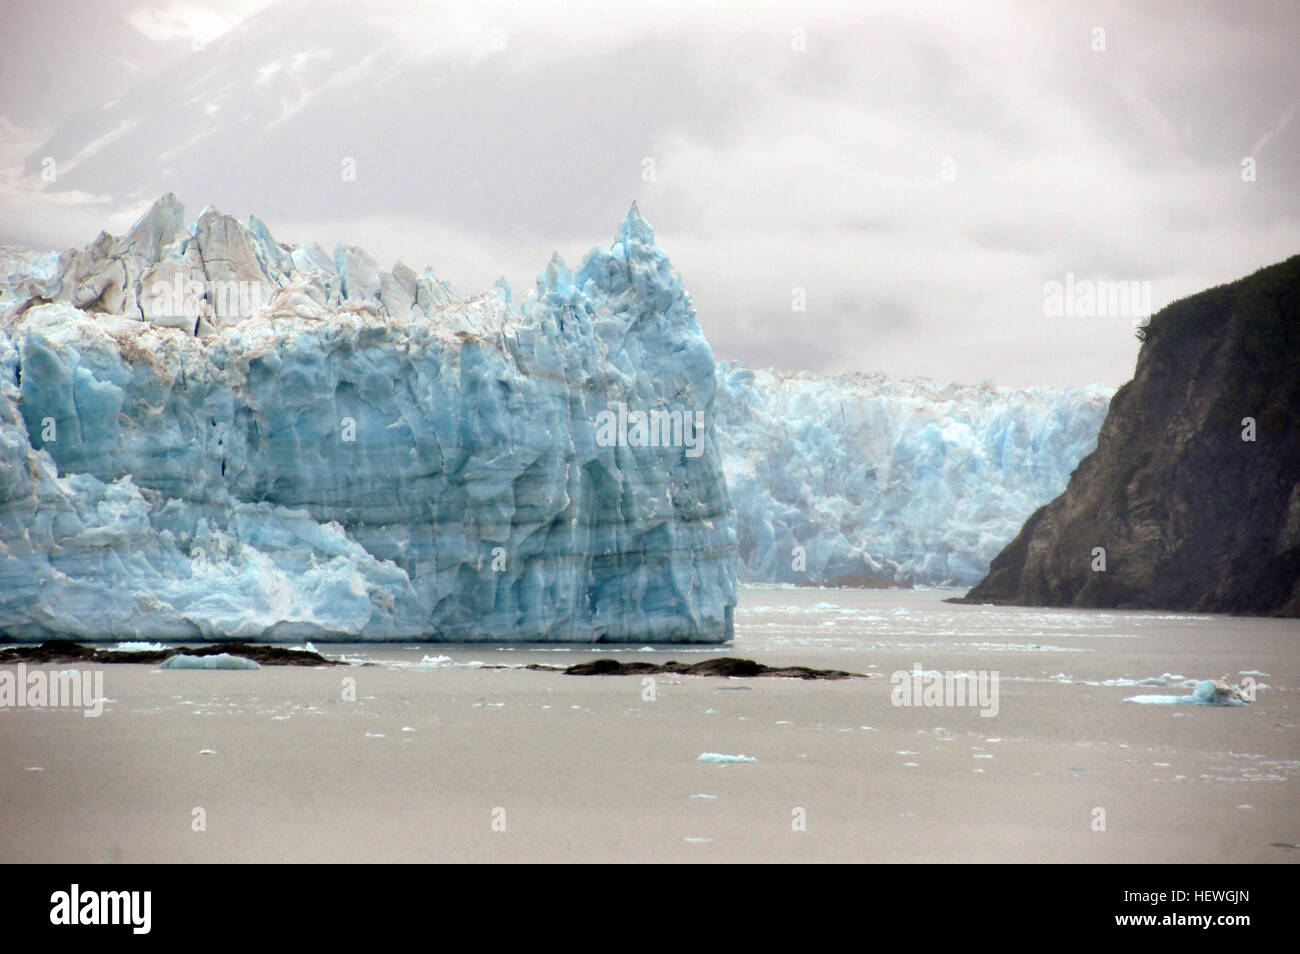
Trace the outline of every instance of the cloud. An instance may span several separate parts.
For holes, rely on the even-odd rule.
[[[139,213],[160,191],[175,190],[196,210],[209,202],[241,216],[255,210],[281,239],[362,244],[386,264],[431,265],[465,292],[484,289],[501,273],[525,291],[556,248],[573,264],[591,244],[605,245],[635,198],[684,277],[717,356],[794,369],[864,371],[1010,384],[1124,382],[1138,348],[1129,321],[1045,319],[1042,284],[1071,272],[1081,278],[1151,281],[1156,306],[1300,251],[1300,124],[1296,124],[1298,6],[1284,2],[1243,4],[1233,12],[1171,3],[1074,5],[854,2],[663,3],[617,7],[606,2],[413,4],[387,0],[362,5],[291,0],[270,7],[186,3],[150,7],[145,34],[197,37],[223,17],[239,24],[176,68],[139,79],[116,103],[66,121],[0,180],[0,238],[84,244],[102,226]],[[1256,182],[1241,179],[1241,158],[1267,149]],[[36,176],[47,153],[67,172],[53,185]],[[340,181],[340,159],[355,160],[356,181]],[[792,310],[793,289],[804,289],[808,311]],[[1104,51],[1092,43],[1097,27],[1107,31]]]
[[[173,0],[167,4],[143,6],[127,14],[125,20],[141,34],[152,42],[161,43],[176,39],[185,40],[202,47],[232,29],[253,14],[270,4],[273,0],[231,0],[221,3],[186,2],[182,0]]]

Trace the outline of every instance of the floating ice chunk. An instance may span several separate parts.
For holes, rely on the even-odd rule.
[[[167,648],[165,644],[156,642],[138,641],[123,641],[117,643],[114,647],[109,647],[109,651],[122,652],[135,652],[160,651]]]
[[[742,754],[736,755],[708,752],[704,752],[697,759],[698,762],[720,763],[754,763],[758,761],[756,758],[747,756]]]
[[[420,662],[413,667],[417,669],[433,669],[449,667],[453,665],[453,661],[451,657],[444,655],[432,656],[424,655]]]
[[[1179,688],[1194,688],[1198,681],[1179,674],[1164,673],[1159,676],[1141,678],[1121,677],[1103,680],[1098,683],[1088,683],[1092,685],[1099,685],[1111,687],[1156,687]]]
[[[256,661],[226,653],[221,653],[216,655],[198,656],[179,654],[168,658],[161,663],[159,669],[216,670],[249,670],[262,668]]]
[[[1175,686],[1182,687],[1196,684],[1195,680],[1191,680],[1187,677],[1180,674],[1164,673],[1157,677],[1149,677],[1144,679],[1138,680],[1135,684],[1139,686],[1149,687],[1164,686]]]
[[[719,799],[717,795],[699,793],[690,795],[690,799],[707,800],[714,800]]]
[[[1242,697],[1238,689],[1221,682],[1205,680],[1196,683],[1194,692],[1189,695],[1140,695],[1127,698],[1123,701],[1144,704],[1183,704],[1213,706],[1243,706],[1248,704]]]

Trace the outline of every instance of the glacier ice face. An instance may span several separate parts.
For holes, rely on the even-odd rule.
[[[634,206],[609,250],[592,250],[575,272],[555,257],[528,296],[516,306],[506,288],[463,299],[435,277],[399,265],[387,273],[360,249],[281,246],[256,218],[246,226],[209,208],[187,229],[179,202],[167,195],[121,239],[102,234],[83,251],[23,260],[10,254],[0,290],[0,634],[11,638],[166,639],[718,642],[730,638],[736,593],[734,521],[713,434],[714,362],[679,277]],[[702,450],[599,440],[597,418],[613,406],[704,415]]]
[[[924,584],[972,584],[983,577],[990,562],[1034,510],[1060,494],[1079,460],[1092,451],[1112,393],[1101,386],[1017,389],[941,384],[925,380],[895,381],[879,375],[822,376],[749,370],[737,364],[719,363],[716,431],[737,519],[741,580],[756,582],[822,582],[853,574]]]

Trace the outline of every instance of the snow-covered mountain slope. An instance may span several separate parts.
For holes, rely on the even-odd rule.
[[[1017,389],[941,384],[925,380],[894,381],[876,374],[828,377],[760,371],[724,363],[718,364],[717,435],[737,519],[742,581],[819,582],[853,574],[924,584],[975,583],[1033,510],[1059,495],[1078,461],[1093,449],[1112,391],[1101,386]]]
[[[633,207],[610,250],[593,250],[573,273],[556,256],[518,306],[505,286],[467,300],[433,277],[399,265],[387,273],[359,248],[280,245],[265,227],[207,210],[188,229],[176,198],[166,195],[121,239],[103,234],[84,250],[54,257],[7,254],[0,282],[0,635],[15,638],[182,638],[629,641],[719,641],[730,637],[735,599],[735,531],[713,432],[714,362],[680,278]],[[676,414],[680,431],[655,446],[622,429],[624,417],[657,410]]]

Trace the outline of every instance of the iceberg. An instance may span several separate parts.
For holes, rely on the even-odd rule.
[[[736,530],[714,433],[715,363],[680,278],[634,205],[609,249],[593,249],[573,271],[556,255],[521,302],[504,283],[477,297],[460,297],[429,269],[422,275],[400,263],[385,272],[361,249],[280,244],[255,216],[247,224],[208,208],[187,228],[179,200],[160,198],[123,238],[102,233],[87,248],[51,255],[6,254],[0,276],[0,638],[34,641],[56,636],[87,640],[430,641],[723,642],[734,632]],[[624,440],[603,440],[598,423],[617,410],[631,424]]]
[[[726,362],[717,364],[717,439],[736,512],[741,582],[818,583],[851,576],[929,585],[973,584],[983,577],[991,560],[1019,531],[1027,516],[1063,491],[1077,463],[1093,449],[1113,391],[1103,386],[1012,388],[947,384],[921,379],[896,381],[879,374],[823,375],[758,370]]]
[[[159,669],[209,670],[252,670],[261,668],[260,664],[253,660],[227,653],[199,656],[179,653],[168,658],[161,663]]]
[[[741,754],[736,755],[710,752],[706,752],[699,755],[696,761],[701,762],[730,764],[735,763],[756,763],[758,759]]]
[[[1203,680],[1196,683],[1193,693],[1186,695],[1171,695],[1149,694],[1128,697],[1123,701],[1141,704],[1154,704],[1158,705],[1175,704],[1210,706],[1244,706],[1250,704],[1239,687],[1229,685],[1223,680]]]

